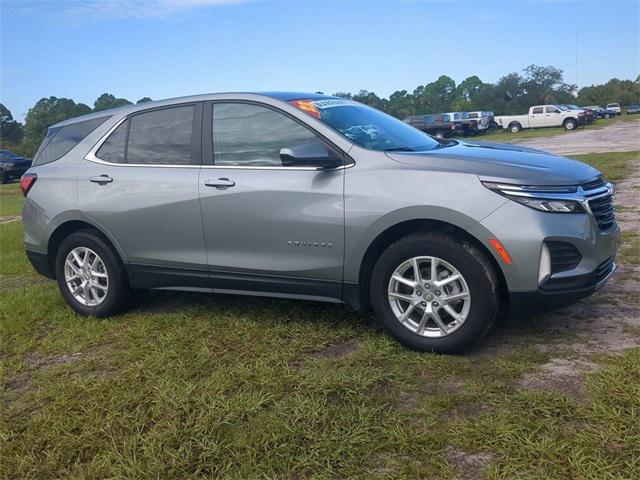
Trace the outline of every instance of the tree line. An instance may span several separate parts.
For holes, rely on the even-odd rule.
[[[386,99],[370,91],[361,90],[357,93],[337,92],[332,95],[352,99],[379,109],[401,119],[410,115],[459,111],[473,111],[477,110],[492,111],[497,115],[524,113],[531,105],[555,103],[574,103],[580,105],[604,105],[613,101],[625,105],[640,103],[640,75],[634,80],[621,80],[614,78],[603,84],[589,86],[578,90],[576,85],[564,82],[563,70],[551,66],[530,65],[519,72],[513,72],[501,77],[496,83],[484,83],[478,76],[470,76],[458,84],[448,76],[443,75],[433,82],[416,87],[412,92],[405,90],[395,91]],[[26,156],[33,156],[44,137],[49,126],[69,118],[133,103],[106,92],[97,98],[92,108],[82,103],[75,103],[72,99],[52,97],[40,99],[27,113],[24,124],[14,119],[10,111],[0,103],[0,146]],[[143,103],[151,101],[150,97],[143,97],[135,103]]]

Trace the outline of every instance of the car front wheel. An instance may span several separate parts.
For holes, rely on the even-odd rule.
[[[70,306],[79,314],[100,317],[106,317],[116,313],[123,309],[131,298],[131,294],[126,273],[120,259],[110,246],[102,238],[91,231],[78,231],[64,239],[58,250],[56,260],[56,279],[62,295]]]
[[[568,131],[574,130],[576,127],[576,122],[572,120],[566,120],[564,123],[564,128]]]
[[[420,233],[404,237],[393,244],[383,252],[373,270],[370,293],[375,314],[388,333],[401,343],[415,350],[448,353],[459,352],[478,340],[487,332],[496,317],[499,301],[497,278],[489,261],[479,249],[465,240],[441,234]]]

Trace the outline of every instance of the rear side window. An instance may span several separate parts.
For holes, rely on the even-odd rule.
[[[192,163],[192,141],[195,106],[189,105],[177,107],[165,108],[135,115],[125,121],[115,129],[95,153],[99,159],[112,163],[119,163],[157,165],[188,165]]]
[[[162,109],[136,115],[130,119],[127,149],[126,150],[126,162],[130,164],[181,165],[191,164],[191,153],[193,126],[195,107],[194,105]]]
[[[113,163],[125,163],[125,151],[126,137],[128,125],[128,120],[119,125],[116,129],[101,146],[96,155],[101,159]]]
[[[534,107],[532,111],[533,114],[542,114],[543,112],[543,107]]]
[[[49,129],[43,142],[37,152],[33,162],[33,166],[49,163],[60,159],[94,130],[108,119],[110,116],[106,116],[59,127],[54,127]]]

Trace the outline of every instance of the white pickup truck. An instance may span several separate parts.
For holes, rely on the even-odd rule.
[[[520,115],[496,116],[494,121],[501,127],[507,129],[512,133],[517,133],[521,130],[527,128],[532,128],[555,127],[561,126],[568,130],[573,130],[583,123],[584,112],[567,109],[558,105],[539,105],[530,107],[528,114]]]

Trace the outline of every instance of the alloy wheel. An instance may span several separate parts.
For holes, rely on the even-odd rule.
[[[430,337],[443,337],[451,334],[460,328],[468,316],[471,304],[471,294],[466,281],[460,271],[449,263],[437,257],[421,256],[407,260],[397,267],[391,276],[388,287],[388,297],[391,308],[396,318],[404,327],[421,336]]]
[[[101,304],[107,296],[109,285],[108,273],[104,263],[97,253],[86,247],[77,247],[70,251],[66,258],[64,268],[65,282],[74,299],[83,305],[92,307]]]

